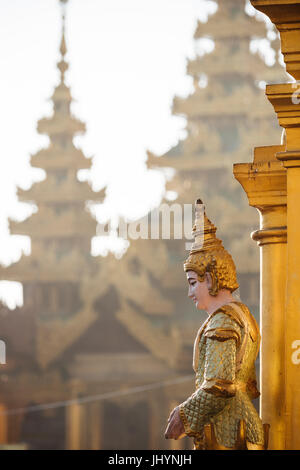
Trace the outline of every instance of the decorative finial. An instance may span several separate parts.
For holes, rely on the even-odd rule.
[[[61,83],[65,82],[64,81],[64,77],[65,73],[68,68],[68,65],[66,61],[65,63],[64,56],[66,55],[67,51],[65,39],[65,5],[67,4],[68,0],[59,0],[62,7],[62,34],[60,46],[60,52],[62,56],[62,60],[58,63],[58,67],[61,73]]]
[[[221,240],[216,237],[216,227],[207,217],[204,206],[201,199],[197,199],[195,206],[195,220],[193,228],[194,243],[192,245],[188,259],[184,262],[184,269],[186,272],[190,270],[197,272],[200,282],[204,280],[205,272],[209,272],[212,278],[212,286],[209,292],[215,297],[220,289],[225,288],[232,292],[238,288],[235,266],[230,254],[224,248]]]
[[[60,52],[63,58],[64,58],[64,55],[65,57],[67,51],[66,46],[64,30],[64,26],[63,24],[62,37],[60,47]]]
[[[60,47],[60,51],[63,57],[66,53],[67,52],[65,40],[65,5],[67,4],[68,0],[59,0],[61,4],[62,8],[62,38]]]
[[[215,236],[216,228],[212,222],[208,218],[206,214],[204,205],[201,199],[199,197],[195,203],[195,221],[192,232],[195,240],[191,248],[191,252],[208,251],[213,249],[217,249],[222,248],[222,242]]]

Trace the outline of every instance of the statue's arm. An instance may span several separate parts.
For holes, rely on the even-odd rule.
[[[235,385],[236,355],[241,339],[241,327],[233,320],[222,314],[217,314],[204,333],[206,338],[205,367],[203,380],[199,387],[179,408],[181,419],[184,425],[186,434],[190,435],[197,434],[205,424],[209,422],[211,417],[221,412],[228,402],[235,394],[236,384]]]

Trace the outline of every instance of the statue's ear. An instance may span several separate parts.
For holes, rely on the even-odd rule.
[[[209,290],[210,289],[212,288],[212,278],[210,273],[209,272],[205,272],[205,278],[207,282],[207,286]]]

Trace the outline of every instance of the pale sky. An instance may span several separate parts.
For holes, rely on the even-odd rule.
[[[87,133],[74,141],[88,155],[93,156],[93,166],[89,176],[93,189],[97,190],[108,184],[106,203],[97,215],[99,221],[120,215],[137,219],[159,203],[164,189],[164,178],[160,173],[146,170],[146,149],[158,154],[165,152],[184,135],[185,120],[171,116],[171,104],[175,94],[186,95],[192,90],[191,78],[186,75],[186,59],[194,56],[197,45],[193,39],[197,18],[206,21],[208,12],[213,13],[216,9],[214,2],[199,0],[70,0],[67,8],[66,35],[68,53],[66,59],[70,65],[66,78],[75,101],[72,111],[87,124]],[[29,254],[28,238],[8,235],[7,217],[22,219],[31,211],[17,200],[16,187],[29,188],[41,175],[39,170],[30,167],[30,155],[48,144],[48,138],[37,133],[36,124],[38,119],[51,114],[52,108],[49,99],[58,80],[57,61],[61,27],[59,0],[0,0],[0,64],[1,76],[0,99],[1,106],[0,121],[1,135],[0,170],[0,263],[8,264],[20,257],[22,250]]]
[[[70,67],[67,77],[74,99],[73,112],[87,123],[87,134],[77,139],[75,144],[81,146],[86,155],[94,156],[90,177],[94,190],[108,184],[108,198],[102,212],[103,217],[114,216],[118,213],[132,217],[138,217],[146,213],[148,209],[159,202],[164,186],[164,180],[160,173],[145,171],[146,149],[161,153],[174,145],[184,130],[184,120],[171,116],[170,109],[174,94],[187,94],[191,89],[191,79],[185,75],[186,58],[194,54],[194,42],[192,38],[197,18],[207,19],[206,10],[215,11],[214,3],[194,0],[70,0],[67,9],[66,37]],[[56,63],[59,58],[58,51],[61,25],[60,16],[60,6],[57,0],[0,0],[0,57],[1,77],[0,98],[1,107],[0,126],[2,131],[0,161],[0,262],[7,263],[20,257],[20,247],[28,248],[28,240],[8,236],[7,217],[24,218],[30,211],[16,199],[16,187],[29,188],[33,180],[39,178],[40,172],[29,165],[30,155],[49,142],[47,137],[39,135],[36,130],[37,119],[52,113],[52,107],[49,98],[58,79]]]

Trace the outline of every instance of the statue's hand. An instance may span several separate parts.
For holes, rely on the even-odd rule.
[[[169,416],[167,428],[165,434],[165,438],[168,439],[179,439],[185,436],[185,433],[184,426],[180,417],[179,408],[180,407],[175,407]]]

